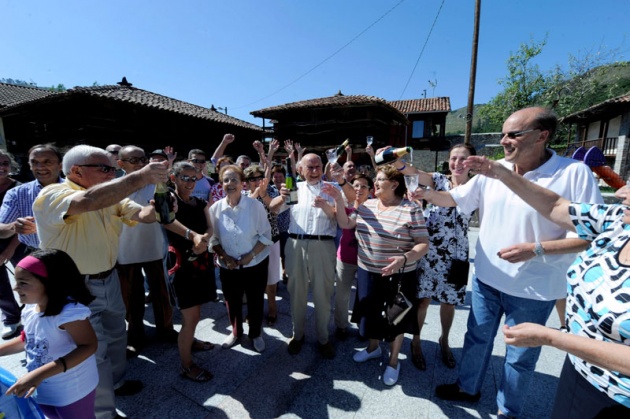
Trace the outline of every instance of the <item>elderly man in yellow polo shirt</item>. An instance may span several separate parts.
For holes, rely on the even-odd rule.
[[[90,321],[98,337],[97,361],[99,376],[99,382],[96,392],[95,414],[97,418],[112,418],[117,416],[114,395],[131,395],[141,390],[143,384],[139,381],[123,381],[126,362],[126,339],[125,308],[121,295],[119,279],[115,267],[122,224],[134,225],[138,222],[155,222],[155,212],[151,205],[142,207],[125,197],[147,185],[167,181],[167,163],[151,163],[136,172],[114,180],[115,171],[107,152],[102,149],[81,144],[68,151],[62,160],[63,171],[67,177],[64,182],[48,186],[42,190],[32,206],[42,249],[51,248],[61,249],[71,256],[86,279],[89,289],[96,298],[89,306],[92,313]]]

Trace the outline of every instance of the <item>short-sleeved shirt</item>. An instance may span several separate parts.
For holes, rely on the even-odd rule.
[[[115,266],[118,255],[119,241],[123,223],[133,226],[137,223],[130,218],[143,207],[126,198],[114,205],[102,209],[69,216],[66,215],[74,196],[86,189],[67,179],[62,183],[48,186],[42,190],[33,205],[33,210],[37,223],[37,229],[42,249],[52,248],[62,250],[70,255],[83,275],[95,274],[109,270]]]
[[[498,180],[482,176],[476,176],[466,183],[448,192],[464,213],[471,213],[478,208],[481,222],[475,257],[475,272],[478,279],[485,284],[509,295],[536,300],[548,301],[566,297],[565,273],[567,269],[575,258],[575,254],[547,254],[532,258],[524,262],[511,263],[499,257],[498,253],[501,249],[518,244],[540,242],[562,239],[567,237],[567,231],[541,215]],[[569,200],[577,202],[602,203],[601,193],[590,169],[582,162],[558,156],[549,149],[551,156],[543,165],[524,174],[524,178],[552,191]],[[500,163],[513,171],[513,164],[500,159]]]
[[[212,187],[215,183],[213,179],[207,176],[203,175],[196,183],[193,191],[192,196],[208,201],[210,197]]]
[[[591,241],[590,247],[578,256],[567,272],[567,286],[568,294],[566,308],[567,326],[572,334],[607,342],[630,346],[630,265],[621,264],[618,257],[620,251],[630,239],[630,226],[622,222],[623,213],[625,206],[609,205],[571,204],[569,211],[573,223],[580,238]],[[569,357],[576,370],[600,391],[605,392],[610,398],[630,408],[630,376],[608,370],[590,363],[570,354]]]
[[[91,313],[89,308],[81,304],[69,303],[63,307],[61,312],[57,315],[51,316],[42,316],[41,313],[35,311],[37,305],[27,305],[22,313],[22,320],[24,325],[26,358],[27,362],[26,367],[29,372],[34,370],[67,354],[76,348],[76,344],[68,332],[59,328],[64,324],[89,318]],[[95,388],[98,382],[98,373],[96,365],[95,355],[93,354],[76,366],[68,369],[65,373],[57,374],[42,381],[37,390],[36,401],[41,404],[57,406],[65,406],[83,398]]]
[[[429,238],[421,208],[404,199],[400,203],[397,208],[384,211],[378,211],[378,199],[370,199],[358,207],[356,223],[356,236],[359,244],[358,261],[358,267],[373,273],[380,273],[382,268],[392,263],[389,258],[400,255],[412,249],[416,245],[415,238]],[[416,271],[416,263],[410,263],[405,266],[404,272]]]
[[[38,180],[34,180],[18,186],[6,192],[0,210],[0,223],[7,224],[15,222],[19,218],[33,216],[32,206],[39,193],[44,188]],[[28,246],[35,248],[39,248],[39,238],[37,234],[27,234],[29,235],[18,234],[18,240]],[[63,179],[59,178],[57,183],[61,183]]]
[[[162,259],[166,251],[166,242],[164,230],[159,223],[139,223],[135,226],[131,226],[123,224],[119,241],[118,260],[118,264],[129,264],[149,262]],[[150,184],[131,194],[128,198],[141,206],[149,205],[149,201],[154,198],[155,185]]]

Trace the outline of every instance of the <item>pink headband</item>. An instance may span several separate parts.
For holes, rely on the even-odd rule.
[[[46,267],[42,261],[34,257],[29,255],[22,259],[16,266],[19,267],[34,274],[36,274],[42,277],[47,278],[48,276]]]

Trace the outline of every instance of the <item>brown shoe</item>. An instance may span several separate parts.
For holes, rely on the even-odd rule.
[[[288,345],[288,351],[291,355],[295,355],[299,354],[302,348],[302,346],[304,342],[304,337],[301,337],[303,338],[298,340],[294,338],[292,338]]]
[[[319,351],[322,356],[326,359],[334,359],[336,354],[336,351],[334,347],[330,341],[327,342],[327,343],[319,345]]]

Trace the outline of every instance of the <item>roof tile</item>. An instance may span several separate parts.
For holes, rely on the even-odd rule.
[[[0,108],[10,107],[17,104],[26,102],[57,94],[57,93],[47,89],[35,87],[0,83]]]
[[[390,101],[389,103],[404,114],[434,112],[451,112],[450,97],[436,97],[434,98],[428,98],[404,100]]]

